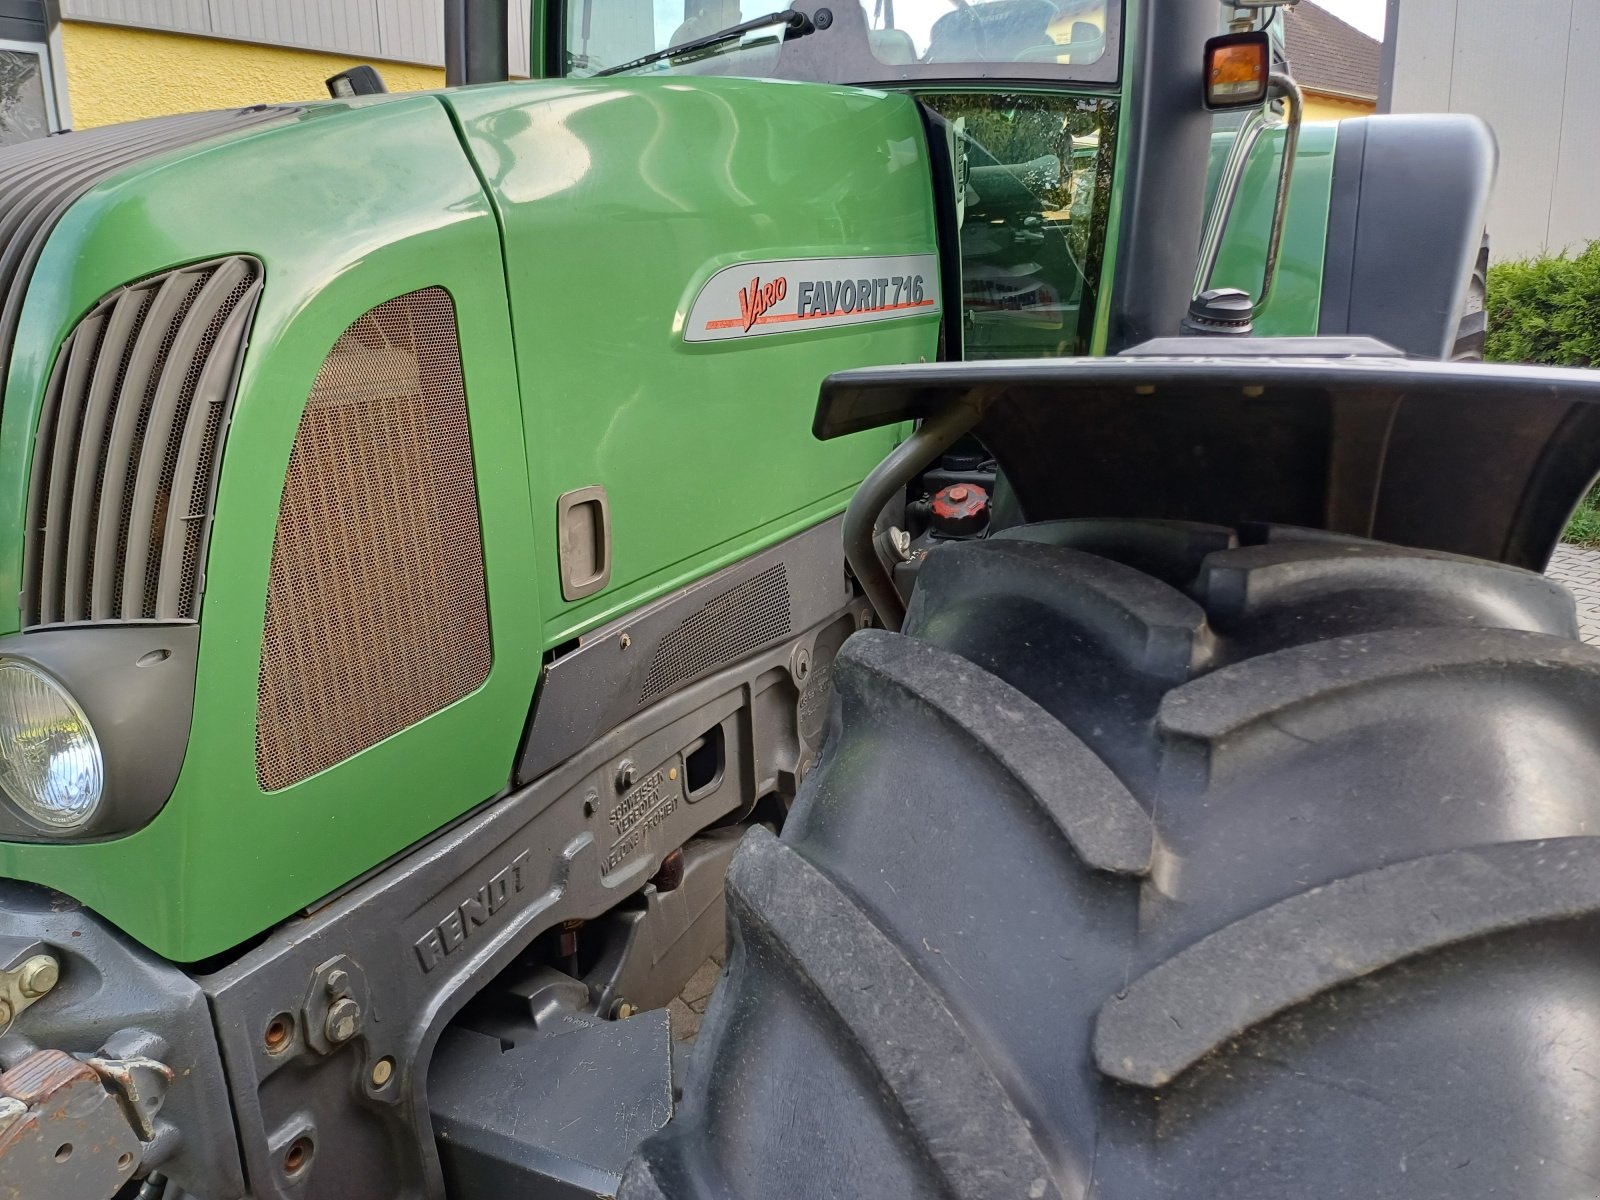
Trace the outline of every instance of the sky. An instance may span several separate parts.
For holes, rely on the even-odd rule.
[[[1344,21],[1378,39],[1383,39],[1387,0],[1315,0],[1319,5]]]

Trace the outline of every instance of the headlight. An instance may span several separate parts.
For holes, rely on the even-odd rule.
[[[16,660],[0,660],[0,789],[23,814],[51,832],[70,832],[92,818],[103,797],[105,773],[100,745],[82,709],[54,679],[29,664]]]

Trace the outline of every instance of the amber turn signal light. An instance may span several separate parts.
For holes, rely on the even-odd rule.
[[[1269,37],[1265,30],[1212,37],[1205,46],[1205,105],[1211,109],[1232,109],[1258,106],[1266,100],[1269,85],[1271,54]]]

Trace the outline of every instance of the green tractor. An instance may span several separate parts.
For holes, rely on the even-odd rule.
[[[1600,383],[1585,374],[1443,363],[1470,352],[1492,141],[1472,119],[1386,116],[1304,127],[1272,0],[812,0],[760,17],[720,0],[573,0],[532,9],[533,82],[505,82],[505,0],[452,0],[446,20],[453,84],[440,94],[386,95],[371,71],[335,78],[331,102],[186,116],[50,138],[0,155],[0,1196],[5,1200],[650,1197],[1572,1197],[1600,1178],[1600,962],[1600,656],[1577,642],[1572,598],[1538,573],[1600,463]],[[693,1039],[679,994],[713,960],[721,977]]]

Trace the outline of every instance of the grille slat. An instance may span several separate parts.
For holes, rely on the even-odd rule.
[[[58,534],[66,526],[70,527],[69,508],[70,483],[78,447],[82,411],[93,360],[99,350],[106,323],[104,313],[95,313],[82,322],[67,353],[67,363],[57,409],[56,426],[42,528],[44,540],[44,560],[41,570],[41,611],[44,620],[59,620],[63,609],[66,563],[66,539]]]
[[[220,264],[194,289],[194,298],[179,321],[154,386],[129,503],[128,531],[124,549],[123,616],[148,615],[171,618],[179,614],[162,614],[155,597],[160,591],[151,573],[152,557],[160,565],[154,548],[163,538],[171,503],[171,462],[181,441],[183,426],[192,419],[196,364],[205,365],[205,356],[227,304],[241,280],[254,274],[253,264],[235,259]]]
[[[123,559],[127,491],[136,457],[145,399],[148,394],[163,336],[170,328],[193,281],[190,273],[179,271],[164,277],[134,341],[103,452],[99,507],[92,553],[94,564],[91,588],[91,621],[115,620],[127,614],[120,610],[121,567]]]
[[[361,752],[470,694],[488,678],[491,652],[479,513],[454,307],[447,291],[432,287],[384,302],[348,327],[325,359],[297,429],[281,501],[272,556],[258,691],[256,763],[258,781],[265,792],[288,787]]]
[[[121,289],[94,308],[63,344],[38,436],[31,484],[23,610],[27,626],[125,620],[192,620],[198,616],[198,557],[164,554],[182,451],[191,424],[218,430],[231,399],[247,331],[262,284],[260,265],[251,258],[235,257],[177,270]],[[208,524],[215,473],[215,439],[198,436],[210,448],[194,457],[205,469],[190,471],[177,497],[186,525]],[[186,545],[203,544],[205,530],[189,529]],[[164,578],[170,562],[177,563],[176,578]]]
[[[213,508],[215,481],[221,458],[215,452],[243,356],[237,349],[233,354],[215,353],[208,356],[196,382],[182,436],[178,443],[160,556],[157,612],[163,615],[177,615],[189,610],[196,590]],[[253,296],[248,303],[235,303],[213,338],[216,345],[241,347],[255,306]]]
[[[109,431],[110,419],[136,334],[153,295],[149,288],[129,288],[116,298],[97,358],[85,408],[82,433],[72,484],[72,505],[67,541],[69,551],[65,602],[67,611],[77,613],[89,610],[89,585],[92,573],[93,528],[97,513],[105,444]]]
[[[39,464],[52,461],[57,417],[69,354],[63,353],[58,356],[43,399],[40,424],[36,432],[25,531],[25,546],[23,584],[23,621],[25,625],[37,624],[40,619],[38,608],[40,593],[43,552],[40,545],[43,535],[42,525],[49,482],[48,471],[40,469]]]

